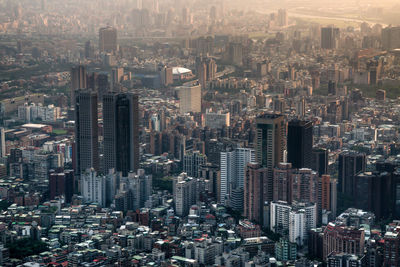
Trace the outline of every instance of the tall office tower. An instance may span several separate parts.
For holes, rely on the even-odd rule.
[[[377,172],[364,172],[355,176],[354,179],[355,186],[354,193],[354,207],[357,208],[362,209],[366,211],[370,211],[374,213],[377,220],[388,218],[394,213],[395,201],[395,190],[396,186],[393,182],[393,176],[386,172],[381,173]]]
[[[290,163],[280,163],[274,168],[273,177],[273,200],[276,201],[284,201],[289,202],[291,198],[291,184],[292,172],[294,171],[292,168],[292,164]]]
[[[340,154],[339,156],[338,171],[339,171],[338,176],[338,191],[345,194],[349,196],[353,196],[355,188],[354,178],[357,174],[366,170],[366,155],[362,153],[350,152],[347,151]]]
[[[6,155],[6,150],[5,133],[5,129],[2,127],[0,127],[0,158],[4,158]]]
[[[311,121],[307,121],[291,120],[288,125],[287,144],[288,160],[294,168],[311,168],[312,162],[313,131],[313,124]]]
[[[99,101],[102,101],[103,97],[104,94],[108,91],[110,87],[108,79],[108,74],[105,72],[100,72],[97,77],[97,87],[98,97]]]
[[[285,130],[286,132],[285,118],[283,115],[277,114],[265,114],[256,118],[256,158],[257,162],[263,166],[271,169],[279,163],[284,161],[284,153],[286,149]]]
[[[217,10],[216,6],[212,6],[210,9],[210,18],[211,24],[215,24],[215,23],[217,19]]]
[[[283,201],[271,202],[270,215],[271,222],[270,226],[270,230],[274,232],[282,235],[288,237],[290,242],[296,243],[300,246],[304,245],[305,241],[307,240],[308,236],[310,230],[316,227],[317,219],[317,209],[316,204],[310,203],[294,203],[290,205],[286,202]]]
[[[278,25],[282,27],[284,27],[288,25],[288,15],[286,9],[279,9],[278,12],[277,21],[278,19]]]
[[[382,40],[382,48],[386,50],[390,50],[398,48],[400,48],[400,27],[392,27],[390,26],[383,29],[382,30],[381,36]]]
[[[190,177],[198,178],[199,177],[199,173],[200,167],[201,166],[207,163],[207,157],[199,152],[200,151],[192,151],[184,155],[183,164],[183,171]]]
[[[86,69],[84,66],[80,65],[79,66],[73,67],[71,71],[71,103],[73,107],[75,103],[75,91],[81,89],[86,89],[87,87],[87,76]]]
[[[98,137],[98,109],[97,93],[89,90],[76,90],[75,93],[75,162],[75,173],[79,175],[87,169],[94,168],[95,170],[99,170],[99,160]]]
[[[337,49],[338,45],[339,37],[340,31],[339,33],[339,28],[327,27],[323,27],[325,28],[321,28],[321,48],[324,49]]]
[[[136,171],[139,167],[139,111],[138,96],[132,93],[121,93],[109,92],[103,95],[103,117],[104,147],[104,170],[106,173],[110,169],[114,168],[118,171],[122,172],[125,177],[129,171]]]
[[[182,10],[182,23],[185,25],[190,24],[191,20],[191,14],[189,8],[185,7]]]
[[[85,170],[82,174],[81,181],[81,191],[83,199],[85,203],[96,203],[103,207],[107,206],[106,205],[106,177],[102,175],[98,175],[93,168],[90,168]]]
[[[244,191],[244,216],[250,220],[256,221],[261,224],[266,224],[266,222],[263,222],[264,218],[263,214],[264,212],[264,206],[265,202],[269,200],[268,192],[269,192],[267,181],[268,177],[268,169],[256,163],[249,163],[246,168],[245,176]]]
[[[85,58],[89,59],[93,59],[95,56],[94,46],[93,45],[90,40],[85,43],[85,51],[84,49],[85,54]]]
[[[111,52],[116,53],[118,49],[117,38],[117,31],[115,28],[108,26],[109,27],[100,28],[99,33],[99,48],[100,52]]]
[[[284,156],[286,148],[286,133],[285,116],[278,114],[264,114],[256,118],[256,161],[263,167],[268,168],[268,179],[264,180],[265,186],[265,195],[266,197],[264,201],[272,201],[273,197],[273,168],[283,161],[284,163]]]
[[[198,113],[201,112],[202,94],[201,85],[192,85],[190,86],[184,86],[178,87],[176,88],[178,97],[180,102],[180,113],[183,114],[190,112]]]
[[[255,162],[255,155],[254,150],[246,148],[236,148],[235,150],[228,152],[220,152],[221,161],[220,159],[221,173],[221,190],[220,195],[222,196],[221,203],[225,204],[227,200],[231,199],[232,195],[232,190],[237,189],[244,189],[244,181],[245,171],[247,164],[251,162]],[[243,200],[240,207],[233,207],[237,210],[243,210]]]
[[[316,171],[317,171],[320,176],[328,173],[328,150],[327,150],[323,148],[313,148],[312,151],[312,166],[311,168]]]

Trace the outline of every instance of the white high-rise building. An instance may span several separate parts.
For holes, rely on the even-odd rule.
[[[317,209],[316,204],[312,204],[298,203],[295,202],[291,205],[284,201],[278,201],[276,202],[271,202],[270,213],[270,221],[271,219],[270,228],[272,231],[288,237],[290,242],[296,243],[300,246],[303,246],[307,240],[309,230],[316,227],[317,213]]]
[[[228,205],[227,200],[229,200],[233,189],[244,189],[244,184],[245,168],[249,162],[255,162],[255,153],[253,149],[245,148],[236,148],[235,150],[228,152],[221,152],[220,160],[221,178],[220,192],[221,200],[221,204]]]
[[[176,88],[178,97],[180,102],[180,113],[183,114],[190,112],[194,112],[197,113],[201,112],[201,100],[202,98],[201,85],[193,85],[191,86],[184,86],[178,87]]]
[[[105,208],[106,204],[106,177],[102,175],[97,175],[96,171],[92,168],[93,169],[88,169],[82,174],[81,183],[81,192],[85,203],[97,203]]]
[[[176,215],[181,216],[186,216],[189,212],[190,207],[195,204],[196,204],[197,200],[197,186],[196,179],[187,176],[186,173],[181,173],[174,181],[174,195],[175,209]]]

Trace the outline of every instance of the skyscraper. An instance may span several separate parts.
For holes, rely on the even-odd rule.
[[[287,145],[288,155],[288,162],[290,162],[294,168],[311,168],[312,162],[313,131],[313,123],[310,121],[304,121],[294,120],[289,122],[288,127]]]
[[[97,93],[89,90],[76,90],[75,93],[75,155],[75,172],[79,175],[87,169],[94,168],[95,170],[99,170],[99,161],[98,138],[98,126]]]
[[[279,9],[278,12],[277,21],[278,19],[278,25],[282,27],[284,27],[288,25],[288,15],[286,9]]]
[[[117,42],[117,30],[114,28],[109,26],[107,27],[101,28],[99,31],[99,48],[100,52],[117,52],[118,47]]]
[[[284,161],[284,152],[286,149],[285,133],[286,129],[285,124],[285,116],[278,114],[265,114],[258,117],[257,116],[256,123],[257,130],[256,135],[256,158],[257,162],[263,166],[271,169],[279,163]]]
[[[273,197],[273,168],[283,161],[284,163],[284,155],[286,148],[286,144],[285,131],[286,133],[285,116],[278,114],[264,114],[256,118],[256,160],[260,165],[268,170],[268,177],[263,180],[266,192],[264,192],[265,196],[265,201],[272,201]]]
[[[221,190],[220,194],[222,198],[221,201],[222,203],[226,204],[225,201],[231,197],[232,190],[238,188],[244,189],[244,182],[245,170],[248,163],[255,161],[255,155],[254,150],[246,148],[238,148],[234,150],[229,152],[221,152],[221,186]]]
[[[291,180],[293,171],[291,163],[280,163],[274,168],[273,175],[273,200],[276,201],[284,201],[289,202],[291,198]]]
[[[71,71],[71,103],[73,107],[75,103],[75,91],[81,89],[86,89],[87,87],[87,75],[85,66],[79,65],[80,66],[73,67]]]
[[[129,171],[136,171],[139,167],[139,119],[138,96],[131,93],[122,93],[108,92],[103,97],[104,151],[104,170],[107,171],[113,168],[122,172],[125,177]]]
[[[354,176],[361,172],[364,172],[366,168],[366,155],[362,153],[352,152],[346,152],[340,153],[339,157],[339,161],[338,168],[339,166],[338,181],[338,191],[342,193],[346,194],[353,197],[355,185],[355,180]]]
[[[320,148],[313,148],[312,151],[312,169],[318,172],[320,176],[328,173],[328,152],[326,149]]]
[[[256,163],[249,163],[246,168],[245,176],[244,191],[244,216],[251,220],[261,223],[263,222],[263,215],[264,203],[269,200],[268,193],[268,183],[266,182],[268,179],[268,169]]]
[[[339,33],[340,33],[338,28],[328,27],[323,27],[325,28],[321,28],[321,48],[324,49],[336,49],[338,45]]]

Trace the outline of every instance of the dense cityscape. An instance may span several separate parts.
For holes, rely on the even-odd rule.
[[[220,266],[229,267],[323,266],[332,267],[400,267],[400,5],[397,0],[320,0],[113,0],[0,0],[0,266],[51,267],[133,266],[192,267]]]

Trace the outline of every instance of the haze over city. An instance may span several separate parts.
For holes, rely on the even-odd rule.
[[[142,266],[181,267],[269,267],[284,266],[307,267],[400,267],[400,1],[393,0],[125,0],[0,0],[0,266],[43,267]]]

